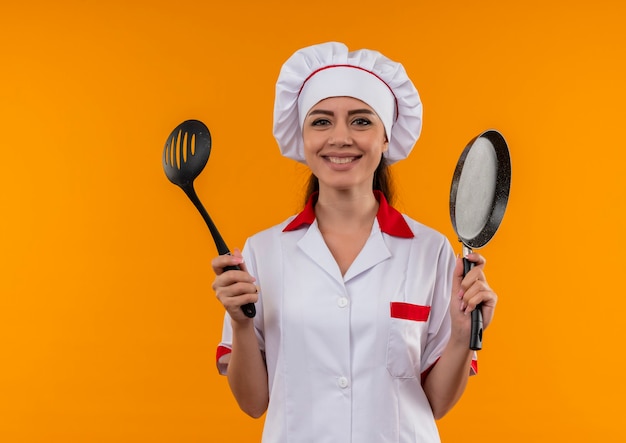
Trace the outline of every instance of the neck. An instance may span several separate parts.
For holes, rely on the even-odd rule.
[[[315,208],[316,218],[320,229],[322,232],[330,230],[346,230],[363,228],[370,229],[378,210],[378,203],[371,189],[366,190],[368,191],[358,192],[353,190],[344,192],[340,191],[335,191],[325,192],[321,189]]]

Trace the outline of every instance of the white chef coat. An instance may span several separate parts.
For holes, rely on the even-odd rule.
[[[266,357],[270,398],[263,435],[263,443],[390,443],[440,442],[432,411],[421,384],[421,378],[439,358],[449,338],[450,324],[448,312],[455,259],[451,246],[443,235],[401,214],[389,206],[381,193],[375,192],[380,204],[368,241],[343,277],[318,228],[313,209],[315,195],[309,202],[301,214],[247,239],[243,254],[249,273],[256,277],[260,290],[254,322],[260,347]],[[229,317],[225,315],[222,341],[218,348],[218,369],[224,374],[233,340]]]

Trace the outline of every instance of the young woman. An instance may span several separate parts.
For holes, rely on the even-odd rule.
[[[218,348],[218,369],[227,376],[230,387],[242,410],[256,418],[267,412],[262,441],[270,443],[332,443],[439,442],[435,420],[446,414],[461,397],[471,372],[476,369],[473,351],[469,350],[471,311],[482,302],[484,327],[491,322],[497,297],[487,284],[484,272],[485,260],[476,253],[468,257],[476,266],[463,278],[463,265],[443,235],[394,210],[387,165],[407,157],[420,134],[422,110],[419,94],[401,65],[372,50],[350,51],[341,43],[326,43],[299,50],[284,64],[277,83],[273,131],[283,154],[309,166],[312,175],[304,211],[280,224],[249,238],[242,253],[214,258],[212,264],[216,277],[212,286],[226,310],[222,342]],[[240,306],[255,302],[258,315],[252,320],[244,315]],[[240,265],[241,271],[221,271],[230,265]]]

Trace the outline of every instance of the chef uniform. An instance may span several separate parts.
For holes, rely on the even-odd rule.
[[[378,443],[439,442],[434,416],[420,382],[443,352],[450,335],[449,307],[455,258],[450,244],[443,235],[415,221],[391,207],[381,192],[373,191],[380,205],[366,244],[343,276],[318,228],[314,210],[317,194],[312,195],[301,213],[248,239],[242,251],[247,268],[260,289],[254,322],[260,349],[264,353],[268,372],[269,402],[263,435],[264,443]],[[350,52],[340,43],[328,43],[298,50],[283,66],[277,85],[274,133],[284,155],[303,162],[301,127],[304,114],[319,101],[331,96],[352,96],[368,104],[381,116],[389,141],[388,159],[391,163],[407,156],[421,131],[421,103],[416,90],[401,65],[374,51],[365,50]],[[225,374],[232,343],[230,317],[226,313],[222,339],[217,352],[218,369]]]

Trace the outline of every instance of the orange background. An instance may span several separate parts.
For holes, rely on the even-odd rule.
[[[624,394],[623,263],[625,152],[626,7],[619,0],[559,1],[338,2],[232,1],[27,1],[9,2],[2,7],[0,92],[1,158],[0,442],[195,442],[258,441],[263,423],[243,416],[214,367],[214,349],[220,338],[222,311],[211,290],[212,273],[209,264],[216,251],[205,225],[182,191],[167,181],[161,166],[161,152],[168,133],[185,118],[202,119],[213,132],[213,154],[196,186],[199,194],[231,248],[242,246],[247,236],[298,211],[306,170],[279,155],[271,131],[274,84],[280,65],[298,47],[330,40],[344,41],[353,49],[370,46],[403,63],[421,92],[425,110],[423,135],[410,158],[394,167],[400,195],[398,208],[454,238],[448,214],[449,185],[458,155],[472,137],[491,126],[503,132],[510,145],[513,167],[511,198],[504,221],[494,240],[481,251],[488,259],[489,280],[500,296],[499,312],[480,353],[480,376],[473,378],[462,400],[439,424],[444,442],[626,442],[622,415]]]

